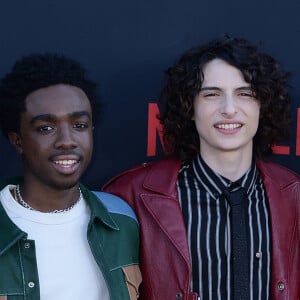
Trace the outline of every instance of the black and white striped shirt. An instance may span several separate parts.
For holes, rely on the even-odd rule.
[[[198,293],[201,300],[224,299],[230,299],[231,291],[231,252],[230,207],[222,192],[233,184],[231,181],[212,171],[205,163],[199,155],[192,163],[181,168],[177,183],[178,194],[187,231],[188,240],[191,256],[193,273],[192,290]],[[245,221],[249,228],[248,237],[250,260],[250,300],[263,300],[270,299],[271,253],[271,243],[269,219],[269,211],[264,187],[254,162],[250,168],[236,183],[243,187],[247,192],[248,219]]]

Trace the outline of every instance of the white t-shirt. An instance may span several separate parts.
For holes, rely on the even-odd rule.
[[[95,300],[110,300],[106,283],[100,270],[96,263],[89,246],[87,239],[87,228],[90,215],[90,211],[88,206],[84,200],[79,201],[71,210],[63,213],[46,213],[30,210],[22,206],[15,200],[10,191],[16,186],[10,185],[0,191],[0,200],[5,210],[12,221],[22,230],[28,234],[28,239],[34,240],[36,249],[36,255],[40,286],[41,300],[80,300],[84,299]]]

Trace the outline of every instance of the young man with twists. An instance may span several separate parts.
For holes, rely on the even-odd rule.
[[[82,66],[73,60],[61,55],[53,54],[32,54],[17,61],[11,72],[0,81],[0,126],[4,134],[22,158],[24,177],[3,181],[0,186],[0,300],[19,300],[23,299],[42,300],[136,300],[138,296],[137,290],[141,279],[138,265],[139,233],[138,224],[130,207],[118,197],[105,193],[94,193],[78,182],[91,160],[93,148],[93,130],[96,118],[97,98],[95,84],[87,76]]]
[[[300,299],[300,177],[291,171],[267,160],[272,151],[271,146],[287,138],[289,126],[289,110],[290,106],[287,81],[289,75],[281,69],[277,61],[246,40],[237,38],[222,38],[189,50],[167,71],[167,81],[161,95],[165,105],[160,119],[164,129],[165,144],[169,151],[170,157],[155,163],[145,164],[127,171],[117,176],[104,186],[104,190],[115,194],[126,200],[135,211],[140,222],[141,238],[141,268],[143,279],[140,296],[144,300],[180,299],[189,300],[195,299],[208,300],[215,299],[228,300],[254,299],[293,300]]]

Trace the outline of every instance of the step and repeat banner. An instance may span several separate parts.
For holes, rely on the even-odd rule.
[[[103,104],[99,122],[95,129],[95,145],[93,161],[82,181],[92,188],[98,188],[112,176],[129,167],[145,162],[159,159],[164,152],[160,133],[161,127],[156,118],[160,111],[159,94],[164,81],[164,70],[176,61],[185,50],[214,38],[227,34],[232,36],[245,38],[260,44],[262,49],[279,60],[283,68],[291,72],[290,89],[292,100],[292,135],[290,141],[283,145],[276,145],[272,159],[300,173],[300,19],[298,15],[300,4],[299,0],[254,0],[250,1],[232,0],[228,1],[218,0],[205,1],[197,0],[127,0],[117,0],[103,1],[95,0],[81,1],[77,0],[41,1],[28,0],[24,1],[11,0],[1,2],[0,17],[0,38],[1,42],[0,73],[1,77],[9,71],[15,61],[24,55],[40,52],[52,52],[61,53],[79,61],[87,70],[89,75],[98,85],[98,91]],[[1,135],[0,177],[12,176],[22,173],[20,158]]]

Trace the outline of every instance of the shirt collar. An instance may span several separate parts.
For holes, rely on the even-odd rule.
[[[229,189],[233,190],[242,187],[245,189],[248,195],[254,187],[259,177],[255,162],[253,159],[251,166],[247,171],[241,178],[234,182],[213,171],[204,161],[199,154],[191,163],[191,171],[198,182],[200,182],[202,186],[206,189],[208,193],[210,193],[212,197],[216,198],[220,196],[225,189]]]

